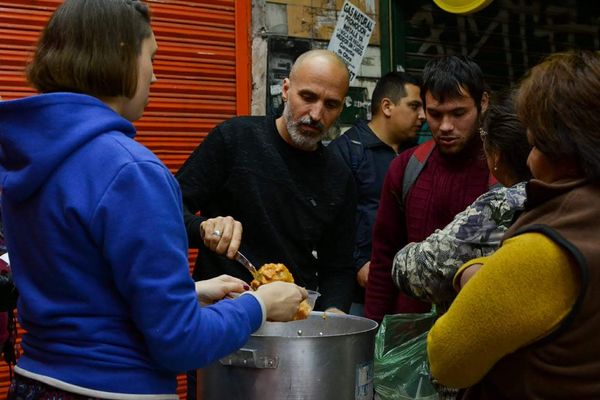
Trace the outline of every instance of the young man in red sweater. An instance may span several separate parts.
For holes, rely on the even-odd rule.
[[[411,298],[398,291],[392,280],[391,272],[394,255],[409,242],[422,241],[437,229],[446,226],[457,213],[464,209],[489,188],[489,172],[483,153],[482,143],[477,133],[480,115],[488,106],[488,94],[481,69],[476,63],[466,57],[446,56],[429,62],[424,69],[422,91],[425,102],[425,113],[434,141],[405,151],[392,162],[385,178],[373,233],[372,254],[365,301],[365,316],[380,322],[386,314],[429,311],[431,305]]]

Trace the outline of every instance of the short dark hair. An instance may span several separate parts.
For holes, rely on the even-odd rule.
[[[66,0],[52,15],[41,35],[32,61],[27,67],[27,77],[32,86],[43,93],[63,91],[83,93],[98,97],[126,96],[132,98],[137,88],[138,58],[143,40],[151,36],[150,13],[148,6],[140,1],[134,0]]]
[[[588,179],[596,180],[600,178],[600,52],[578,50],[550,55],[543,62],[532,68],[521,82],[516,99],[517,113],[528,130],[534,146],[551,160],[571,159],[577,162],[581,170]]]
[[[459,56],[452,55],[448,56],[443,56],[429,61],[423,71],[422,98],[428,92],[438,101],[443,102],[447,99],[455,99],[464,96],[464,89],[473,98],[478,111],[481,112],[481,102],[484,92],[488,91],[488,87],[486,83],[481,69],[478,64],[466,56]]]
[[[481,128],[485,134],[484,147],[486,151],[492,150],[498,152],[501,156],[503,164],[518,181],[525,181],[531,179],[531,173],[527,165],[527,160],[531,147],[528,142],[526,129],[517,116],[515,111],[513,98],[514,96],[514,90],[504,90],[495,95],[487,109],[483,114],[482,126]]]
[[[381,102],[384,98],[388,98],[395,104],[402,98],[406,96],[405,84],[411,84],[420,87],[421,83],[420,79],[407,73],[397,71],[393,71],[380,78],[376,85],[372,95],[371,106],[371,113],[373,116],[378,114],[380,110]]]

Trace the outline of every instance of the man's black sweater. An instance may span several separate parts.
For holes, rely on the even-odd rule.
[[[225,273],[249,281],[252,277],[241,265],[218,255],[203,247],[198,225],[205,219],[220,216],[231,216],[242,223],[243,230],[241,251],[258,267],[265,263],[283,263],[289,268],[298,284],[310,289],[317,289],[322,293],[316,308],[337,307],[347,312],[351,301],[355,278],[352,254],[354,242],[355,190],[351,172],[340,159],[320,144],[316,151],[297,150],[285,142],[278,133],[274,117],[238,117],[226,121],[213,129],[201,145],[196,149],[176,175],[181,186],[185,211],[185,222],[191,246],[200,249],[194,272],[194,279],[206,279]],[[193,215],[200,210],[201,216]]]

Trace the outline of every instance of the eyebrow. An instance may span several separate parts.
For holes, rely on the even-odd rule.
[[[312,95],[316,96],[316,93],[309,89],[302,89],[297,92],[301,95]]]
[[[302,89],[298,91],[298,95],[302,96],[306,95],[317,98],[319,97],[319,95],[313,91],[309,89]],[[338,105],[342,104],[343,102],[342,100],[334,98],[326,98],[322,101],[327,102],[332,102]]]
[[[465,107],[458,107],[443,111],[444,112],[450,112],[461,111],[465,111],[469,108]],[[425,106],[428,111],[432,111],[443,112],[438,109],[439,108],[429,106]]]

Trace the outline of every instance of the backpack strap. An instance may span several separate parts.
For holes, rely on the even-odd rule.
[[[425,166],[428,159],[432,153],[435,147],[435,140],[428,140],[417,147],[408,162],[403,176],[402,197],[402,204],[404,204],[409,190],[416,181],[418,176]],[[491,190],[501,186],[501,185],[490,171],[488,179],[488,190]]]
[[[410,189],[417,179],[424,167],[435,147],[435,141],[431,139],[417,146],[417,147],[411,156],[408,162],[404,172],[402,186],[402,204],[404,204],[407,195]]]

